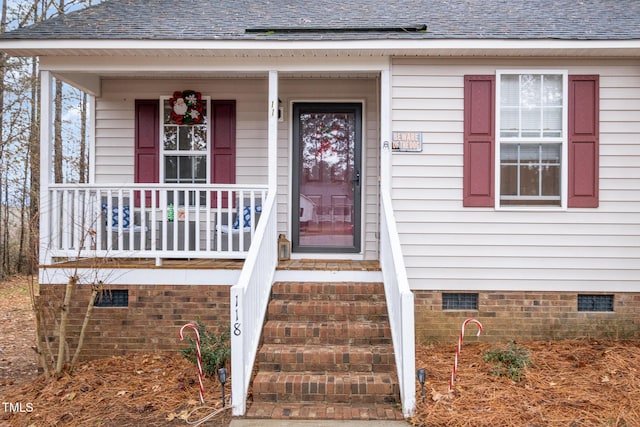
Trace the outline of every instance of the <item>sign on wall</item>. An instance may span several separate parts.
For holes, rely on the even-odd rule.
[[[393,132],[392,145],[392,151],[397,152],[422,152],[422,132]]]

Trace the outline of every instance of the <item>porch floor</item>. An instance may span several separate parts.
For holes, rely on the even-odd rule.
[[[162,265],[156,266],[154,258],[87,258],[84,259],[65,261],[49,265],[43,265],[39,268],[59,268],[64,267],[126,269],[188,269],[201,270],[205,269],[220,270],[242,270],[244,259],[163,259]],[[381,271],[379,260],[346,260],[324,259],[293,259],[279,262],[276,270],[303,271],[313,270],[328,271]]]

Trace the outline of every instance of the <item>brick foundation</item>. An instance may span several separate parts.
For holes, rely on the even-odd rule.
[[[200,319],[209,329],[218,332],[229,325],[229,310],[230,286],[138,285],[113,286],[112,289],[128,289],[129,307],[95,307],[87,331],[81,357],[82,361],[136,352],[176,351],[186,346],[178,337],[180,326]],[[59,319],[65,285],[40,285],[41,312],[45,314],[46,326],[45,334],[55,353],[58,345],[58,332],[54,325]],[[75,290],[70,310],[68,330],[68,340],[70,351],[74,352],[91,291],[88,285],[80,285]],[[192,331],[186,335],[193,337]]]
[[[442,310],[442,291],[415,291],[415,322],[416,344],[445,343],[456,343],[464,319],[471,317],[478,319],[483,325],[484,329],[481,340],[494,342],[567,339],[584,337],[622,339],[640,339],[640,293],[614,293],[614,312],[578,312],[577,307],[577,292],[478,292],[478,310]],[[469,329],[465,331],[465,341],[477,339],[475,325],[469,325]]]

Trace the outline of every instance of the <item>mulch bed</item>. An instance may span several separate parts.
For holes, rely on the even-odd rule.
[[[520,343],[516,345],[528,350],[533,365],[523,370],[525,376],[518,382],[491,373],[495,366],[494,362],[485,362],[482,357],[486,352],[505,349],[507,345],[465,344],[462,348],[453,393],[447,393],[456,346],[452,345],[446,350],[442,347],[420,347],[417,353],[417,368],[426,368],[425,401],[421,401],[419,387],[417,392],[418,404],[415,417],[409,421],[416,426],[613,426],[623,427],[640,426],[640,341],[614,341],[585,339],[548,342]]]
[[[427,376],[424,402],[417,385],[418,403],[415,416],[407,421],[414,426],[602,426],[632,427],[640,424],[640,341],[617,341],[584,339],[548,342],[517,343],[529,352],[532,365],[525,369],[519,382],[492,374],[494,363],[483,361],[486,351],[505,348],[504,344],[465,343],[461,352],[453,393],[447,393],[457,343],[417,348],[416,368],[425,368]],[[200,407],[196,367],[177,353],[139,354],[103,359],[81,364],[74,373],[56,380],[37,375],[35,354],[31,348],[35,343],[34,323],[25,278],[0,283],[0,401],[14,404],[13,412],[0,405],[0,426],[147,426],[186,425],[186,419],[196,421],[220,408],[221,387],[217,379],[205,378],[205,401],[211,407],[189,414]],[[204,425],[228,426],[231,416],[230,410],[224,410]]]
[[[210,378],[204,378],[206,408],[201,409],[196,367],[177,354],[132,354],[125,356],[97,360],[83,364],[71,375],[66,375],[58,380],[41,377],[31,381],[2,390],[3,401],[22,403],[23,412],[0,412],[0,419],[14,426],[56,426],[60,425],[107,426],[142,426],[186,425],[186,420],[197,421],[221,408],[221,390],[219,382]],[[231,410],[222,410],[216,418],[215,425],[227,425]],[[27,403],[32,407],[33,411],[27,412]],[[225,395],[229,396],[229,383]]]

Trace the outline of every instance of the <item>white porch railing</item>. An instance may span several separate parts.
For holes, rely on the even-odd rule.
[[[42,247],[45,253],[41,260],[47,263],[54,257],[102,257],[171,258],[246,258],[267,194],[267,185],[222,185],[126,184],[122,185],[66,184],[49,185],[47,205],[49,210],[43,216],[47,223],[41,228],[46,231],[41,237]]]
[[[415,354],[414,295],[410,290],[407,277],[390,196],[387,191],[381,191],[381,239],[380,260],[385,288],[385,292],[389,316],[402,403],[402,409],[405,417],[413,416],[416,400],[415,381]]]
[[[255,244],[251,245],[237,284],[231,288],[231,348],[232,411],[234,416],[243,416],[246,410],[246,398],[257,351],[277,263],[277,220],[275,194],[270,193],[264,205],[263,214],[255,233]]]

